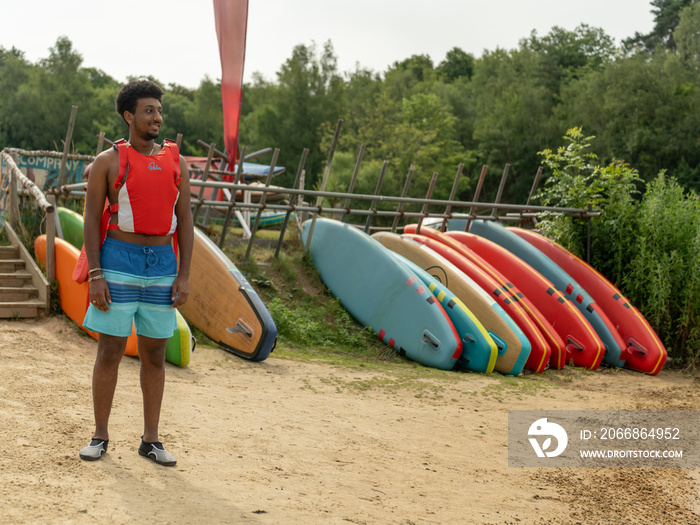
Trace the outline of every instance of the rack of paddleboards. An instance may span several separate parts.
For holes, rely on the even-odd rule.
[[[468,231],[441,231],[425,226],[407,225],[402,235],[380,231],[371,236],[353,226],[336,220],[318,217],[303,223],[302,237],[325,284],[357,321],[368,327],[384,342],[402,355],[425,365],[447,370],[459,368],[477,372],[518,375],[525,369],[536,373],[571,365],[594,370],[601,366],[623,367],[653,375],[660,373],[667,357],[666,349],[645,318],[614,285],[588,264],[551,240],[530,230],[504,226],[494,221],[472,220]]]
[[[177,312],[177,328],[166,346],[166,361],[179,366],[188,366],[196,344],[189,325],[196,327],[225,350],[241,357],[255,361],[261,361],[267,358],[274,348],[277,340],[277,327],[261,299],[232,261],[202,232],[195,227],[194,242],[189,283],[189,300]],[[59,302],[64,313],[93,338],[98,339],[99,335],[86,329],[82,325],[88,305],[89,286],[87,282],[77,282],[73,280],[73,272],[83,244],[83,216],[68,209],[58,206],[57,210],[63,238],[55,238],[56,279],[58,283]],[[46,260],[46,235],[41,235],[35,240],[34,247],[37,260],[44,265]],[[132,335],[128,338],[125,355],[138,356],[136,332],[132,328]]]

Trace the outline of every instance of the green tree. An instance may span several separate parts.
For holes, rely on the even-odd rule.
[[[651,2],[655,25],[651,33],[644,35],[638,32],[632,38],[625,40],[624,45],[629,49],[642,49],[649,53],[654,53],[657,47],[662,47],[675,51],[676,45],[674,34],[674,29],[678,26],[682,10],[696,1],[694,0],[652,0]]]
[[[294,48],[292,55],[282,66],[277,74],[278,80],[276,85],[259,84],[255,96],[259,101],[261,93],[265,93],[265,102],[249,111],[245,118],[245,131],[250,134],[254,148],[271,147],[280,147],[280,164],[292,168],[275,180],[278,184],[291,185],[304,147],[308,148],[310,153],[305,166],[307,188],[315,185],[321,176],[326,156],[320,147],[324,130],[335,129],[335,124],[344,112],[344,84],[337,70],[337,59],[329,40],[318,57],[315,45],[299,45]],[[250,146],[251,142],[243,135],[243,142]]]
[[[565,87],[562,91],[562,102],[555,112],[561,126],[572,122],[584,127],[598,137],[595,152],[607,163],[613,158],[623,159],[637,167],[643,179],[650,182],[661,169],[668,169],[688,188],[700,188],[697,166],[700,162],[700,151],[689,138],[695,136],[700,125],[700,88],[697,81],[697,74],[687,68],[674,52],[657,52],[651,57],[639,54],[620,58],[602,69],[590,72]]]
[[[689,68],[700,74],[700,2],[695,1],[681,11],[679,22],[673,33],[673,38],[676,43],[678,52],[682,60]]]
[[[220,85],[205,77],[194,94],[193,100],[189,101],[181,95],[173,95],[172,100],[174,113],[175,123],[177,123],[178,113],[182,110],[188,127],[182,132],[189,151],[193,151],[198,140],[216,144],[220,149],[224,148],[223,141],[223,111]],[[167,122],[168,114],[163,121]],[[199,148],[200,154],[203,149]],[[166,101],[167,97],[163,96]]]
[[[446,82],[451,83],[461,78],[471,79],[474,73],[475,59],[473,55],[468,53],[457,47],[448,51],[444,60],[438,65],[437,70],[438,76]]]
[[[539,56],[533,50],[524,49],[510,52],[502,50],[484,54],[478,63],[472,80],[473,102],[475,108],[474,135],[479,164],[488,164],[489,170],[485,182],[481,200],[494,200],[505,163],[510,164],[509,181],[503,196],[502,202],[524,202],[531,186],[538,164],[536,153],[542,146],[552,144],[556,136],[552,115],[555,102],[553,94],[549,88],[538,81]]]

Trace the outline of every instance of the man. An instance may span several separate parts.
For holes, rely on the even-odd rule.
[[[140,361],[140,381],[143,398],[144,428],[139,454],[168,467],[176,464],[176,458],[167,452],[159,440],[158,428],[164,388],[166,343],[176,326],[176,309],[188,299],[188,282],[193,242],[193,223],[190,208],[189,169],[174,143],[166,141],[161,145],[155,143],[163,122],[161,101],[163,92],[159,86],[149,81],[134,81],[123,86],[116,98],[116,110],[129,127],[129,140],[97,156],[91,168],[87,189],[84,231],[84,243],[89,269],[88,275],[90,304],[83,323],[86,328],[100,333],[92,380],[95,432],[89,445],[80,451],[80,457],[87,461],[99,460],[107,449],[109,439],[108,422],[117,381],[118,369],[133,322],[136,328]],[[172,244],[174,233],[179,247],[179,269]]]

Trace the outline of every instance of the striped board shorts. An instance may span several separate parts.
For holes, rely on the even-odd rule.
[[[121,337],[129,337],[132,332],[132,323],[137,334],[156,339],[169,339],[177,327],[176,311],[172,306],[172,285],[177,273],[177,261],[171,245],[147,246],[125,242],[107,237],[101,248],[100,254],[101,266],[110,291],[111,301],[108,312],[98,310],[94,305],[90,304],[83,322],[84,327],[95,332]]]

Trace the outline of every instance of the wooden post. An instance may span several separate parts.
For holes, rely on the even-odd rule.
[[[431,199],[434,188],[438,174],[437,172],[434,172],[432,176],[428,191],[427,192],[425,200],[423,207],[422,214],[421,219],[420,217],[417,227],[416,232],[419,236],[424,217],[427,216],[427,213],[429,205],[429,200]]]
[[[499,186],[498,192],[496,197],[495,204],[500,204],[500,202],[507,177],[510,165],[510,164],[506,163],[504,169],[501,180]],[[491,214],[492,217],[497,217],[498,209],[493,207]]]
[[[102,151],[104,146],[105,138],[105,132],[101,131],[98,136],[98,142],[96,150],[96,156],[100,154]]]
[[[56,199],[55,195],[48,195],[47,199],[54,211],[46,212],[47,223],[46,244],[46,273],[47,279],[51,282],[56,281],[55,270],[55,215]]]
[[[202,182],[204,183],[207,181],[215,147],[215,145],[211,143],[209,150],[205,167],[202,177]],[[198,196],[198,200],[195,205],[195,209],[193,213],[193,222],[196,226],[197,222],[197,217],[201,208],[205,189],[205,186],[201,186]]]
[[[285,214],[285,218],[283,222],[274,257],[276,260],[278,257],[283,244],[287,226],[293,209],[289,209]],[[302,155],[292,188],[295,189],[299,186],[307,157],[309,152],[308,148],[304,148]],[[293,208],[294,197],[290,195],[290,204],[292,204],[291,208]]]
[[[413,174],[415,170],[415,165],[411,164],[409,168],[408,174],[405,182],[401,197],[406,198]],[[399,215],[394,217],[391,232],[395,233],[398,227]],[[399,214],[403,212],[404,202],[399,202],[396,210]]]
[[[354,189],[359,172],[360,165],[363,159],[366,147],[365,144],[361,144],[360,148],[356,162],[350,182],[348,188],[347,193],[352,194]],[[347,211],[342,218],[342,222],[347,222],[350,214],[349,209],[351,199],[347,197],[342,207]]]
[[[180,150],[183,136],[182,133],[178,133],[175,141],[178,148],[178,150]]]
[[[374,195],[375,197],[379,196],[384,177],[388,166],[388,161],[384,160],[382,168],[379,176]],[[369,233],[371,223],[372,219],[372,213],[368,214],[366,224],[364,229],[365,233]],[[370,206],[370,212],[374,212],[376,209],[376,200],[372,200]]]
[[[454,180],[452,189],[450,194],[449,201],[454,201],[454,200],[461,175],[464,167],[464,163],[460,163]],[[442,222],[440,231],[444,232],[445,230],[448,218],[446,216]],[[451,209],[451,205],[447,205],[445,212],[445,215],[450,215]]]
[[[339,118],[336,128],[328,159],[321,183],[320,191],[323,192],[325,188],[330,171],[334,155],[343,121],[343,120]],[[317,217],[317,212],[314,212],[310,226],[306,242],[304,247],[304,251],[308,251],[315,226],[315,224]],[[320,212],[323,198],[319,195],[316,202],[316,206]]]
[[[587,240],[586,257],[586,261],[590,266],[591,262],[591,243],[592,229],[591,220],[592,204],[590,203],[588,204],[587,223]]]
[[[543,170],[543,166],[539,166],[538,171],[537,169],[536,175],[527,200],[526,205],[530,205],[532,199],[539,182]]]
[[[66,175],[65,170],[67,161],[67,157],[69,153],[72,140],[73,131],[75,123],[78,106],[73,105],[71,109],[71,114],[64,144],[63,156],[61,161],[58,179],[56,188],[60,188],[66,184]]]
[[[487,165],[483,165],[477,185],[473,199],[473,202],[478,202],[479,197],[483,184],[488,167]],[[466,223],[465,227],[465,231],[468,231],[475,209],[473,205],[469,211],[469,216]]]
[[[234,207],[236,195],[237,190],[232,189],[230,193],[229,199],[229,203],[233,205],[227,207],[227,208],[221,235],[219,242],[219,247],[223,249],[224,244],[228,229],[230,224],[231,216],[234,212]],[[246,151],[246,146],[244,145],[239,151],[242,160],[243,159]],[[242,161],[239,161],[238,168],[240,173],[242,169]],[[238,184],[238,175],[234,175],[234,183]],[[245,232],[245,226],[242,225],[244,229]]]
[[[276,148],[274,151],[273,156],[265,183],[260,200],[261,209],[259,207],[252,230],[245,256],[246,261],[249,258],[257,231],[261,218],[263,210],[265,206],[267,195],[279,154],[280,149]]]

